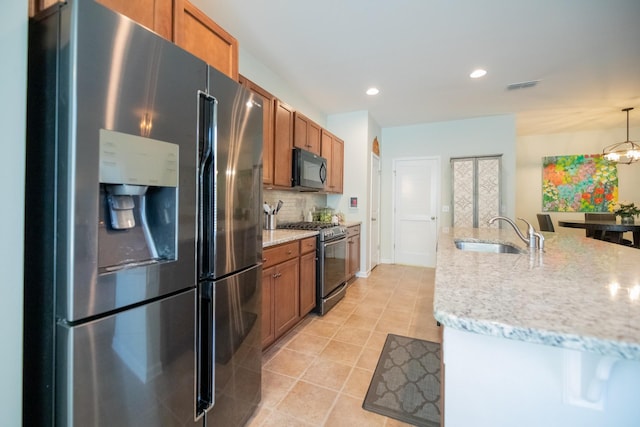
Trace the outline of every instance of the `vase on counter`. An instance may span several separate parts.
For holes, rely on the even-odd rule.
[[[634,217],[632,216],[621,216],[621,224],[634,224]]]

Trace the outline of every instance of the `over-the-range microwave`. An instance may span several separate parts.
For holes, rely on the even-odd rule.
[[[324,190],[327,177],[327,160],[324,158],[308,151],[298,148],[293,148],[293,172],[292,177],[293,187],[301,191],[317,191]]]

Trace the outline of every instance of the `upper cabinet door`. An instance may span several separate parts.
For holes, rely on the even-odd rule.
[[[100,4],[128,17],[178,45],[238,82],[238,44],[237,40],[191,3],[187,0],[95,0]],[[29,15],[32,16],[52,5],[64,0],[29,0]]]
[[[242,85],[250,90],[254,93],[262,97],[263,101],[263,184],[273,184],[274,176],[274,103],[275,97],[267,91],[240,74],[239,80]]]
[[[174,0],[95,0],[96,2],[125,16],[155,32],[168,40],[173,41],[173,14]],[[64,0],[29,0],[29,16],[34,16],[39,12],[57,3],[62,3]]]
[[[344,161],[344,141],[334,136],[333,140],[332,155],[332,159],[331,178],[332,184],[331,191],[335,193],[342,194],[343,192],[343,183]]]
[[[140,0],[136,1],[128,0],[95,0],[99,3],[113,10],[126,16],[140,24],[152,30],[168,40],[173,40],[172,28],[173,0]]]
[[[176,9],[174,23],[175,43],[206,62],[231,78],[238,81],[238,41],[218,25],[206,15],[187,0],[176,0]]]
[[[321,156],[327,159],[327,170],[328,168],[327,181],[325,184],[325,192],[334,193],[342,194],[343,192],[344,149],[344,141],[340,139],[326,130],[322,130],[321,143]]]
[[[294,113],[291,107],[277,99],[274,99],[274,114],[275,118],[274,125],[274,186],[291,187],[292,183],[292,157],[294,124]]]
[[[321,142],[320,143],[321,136],[321,127],[317,124],[302,114],[296,111],[294,114],[294,146],[313,153],[320,156],[321,148],[320,150]]]

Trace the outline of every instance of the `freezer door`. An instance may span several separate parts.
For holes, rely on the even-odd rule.
[[[175,296],[129,310],[75,327],[57,326],[60,339],[57,376],[56,426],[180,426],[193,425],[195,418],[195,357],[194,353],[196,293],[194,289]]]
[[[215,390],[215,405],[205,416],[207,426],[243,426],[259,404],[261,396],[261,363],[262,359],[261,340],[261,289],[262,267],[258,265],[245,271],[214,282],[215,294],[215,344],[214,348]]]
[[[209,67],[208,94],[215,99],[216,104],[213,127],[214,165],[216,173],[216,180],[212,189],[214,196],[214,264],[212,273],[214,278],[219,278],[236,271],[244,269],[261,262],[262,244],[262,134],[262,99],[243,88],[237,83],[213,68]]]

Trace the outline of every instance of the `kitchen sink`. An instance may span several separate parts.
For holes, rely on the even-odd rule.
[[[466,251],[484,252],[493,253],[501,253],[520,254],[525,253],[525,251],[512,244],[508,243],[493,242],[472,240],[455,240],[455,244],[458,249]]]

